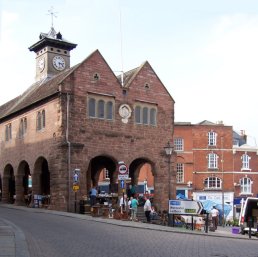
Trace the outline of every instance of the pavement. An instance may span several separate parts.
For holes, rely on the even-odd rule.
[[[184,233],[202,236],[222,237],[234,239],[254,240],[258,240],[258,238],[253,236],[250,239],[248,235],[244,235],[232,233],[232,227],[228,226],[223,227],[219,226],[215,232],[208,231],[208,234],[203,230],[200,231],[183,228],[175,227],[171,227],[141,222],[136,222],[124,220],[110,219],[98,217],[92,217],[88,215],[56,211],[39,208],[30,208],[26,207],[0,203],[0,206],[6,208],[23,210],[29,212],[33,212],[50,213],[55,215],[59,215],[88,220],[95,222],[107,223],[118,226],[128,227],[132,227],[140,229],[145,229],[176,233]],[[30,257],[28,246],[26,239],[22,231],[14,224],[7,220],[0,217],[0,257]]]

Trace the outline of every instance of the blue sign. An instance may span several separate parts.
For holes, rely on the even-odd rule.
[[[74,172],[73,177],[73,181],[74,183],[78,183],[79,181],[79,177],[80,169],[75,169]]]
[[[120,180],[121,189],[122,187],[123,189],[125,185],[124,180]]]

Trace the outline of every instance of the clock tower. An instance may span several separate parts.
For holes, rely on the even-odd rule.
[[[56,32],[52,26],[49,33],[41,33],[39,37],[39,41],[32,45],[28,50],[36,52],[36,81],[43,80],[41,79],[49,78],[70,67],[70,51],[78,45],[73,43],[67,41],[67,40],[63,39],[61,32],[56,33]]]

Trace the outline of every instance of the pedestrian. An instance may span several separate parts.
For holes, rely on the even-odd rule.
[[[90,191],[90,202],[91,206],[94,206],[96,203],[97,192],[96,187],[93,187]]]
[[[150,219],[151,207],[151,203],[149,199],[149,196],[146,196],[146,200],[144,206],[144,210],[146,218],[148,223],[150,223],[151,217]]]
[[[132,220],[132,201],[133,197],[131,196],[128,202],[128,214],[131,220]]]
[[[214,230],[216,230],[218,225],[218,222],[219,212],[214,205],[213,208],[210,213],[211,213],[212,218],[212,222]]]
[[[131,202],[132,207],[131,212],[132,213],[131,217],[132,221],[138,221],[137,218],[137,211],[139,203],[138,200],[134,197],[136,196],[133,196]]]
[[[125,211],[127,207],[127,196],[125,193],[120,199],[119,204],[121,214],[122,213],[124,212],[122,211]]]

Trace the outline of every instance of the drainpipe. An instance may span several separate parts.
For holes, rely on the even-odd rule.
[[[68,206],[67,210],[69,213],[70,209],[71,195],[70,191],[71,187],[71,178],[70,174],[71,166],[71,142],[69,140],[69,114],[70,96],[68,92],[67,95],[67,114],[66,134],[66,142],[68,145],[68,157],[67,155],[68,161],[67,173],[68,175]]]

